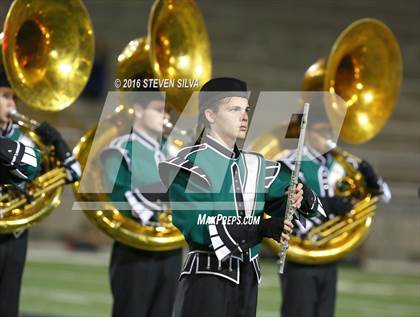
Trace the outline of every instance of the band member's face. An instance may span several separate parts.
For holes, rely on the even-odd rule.
[[[240,97],[229,97],[226,102],[219,104],[216,110],[207,109],[205,113],[210,126],[211,131],[223,138],[228,140],[245,139],[248,128],[248,114],[250,107],[246,98]]]
[[[145,130],[152,133],[156,133],[161,134],[164,128],[164,124],[165,120],[169,119],[169,114],[165,110],[165,101],[156,100],[149,103],[146,107],[136,106],[135,107],[136,118]]]
[[[8,87],[0,87],[0,125],[3,125],[7,123],[12,120],[8,114],[9,109],[14,109],[16,108],[15,97],[14,93],[12,89]]]
[[[314,131],[310,129],[308,135],[307,133],[308,138],[308,142],[310,145],[312,147],[321,153],[325,153],[331,149],[330,144],[328,141],[329,138],[317,131]]]

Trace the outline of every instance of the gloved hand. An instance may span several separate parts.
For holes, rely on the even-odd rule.
[[[292,232],[293,224],[290,222],[281,218],[275,218],[274,217],[267,219],[261,219],[261,223],[259,227],[261,237],[266,237],[271,238],[279,242],[281,237],[283,241],[284,240],[289,240],[289,236]],[[283,230],[285,230],[286,234],[283,233]]]
[[[4,165],[5,166],[12,166],[14,161],[15,161],[17,156],[23,157],[24,147],[18,151],[19,144],[16,142],[8,138],[2,137],[0,137],[0,164]]]
[[[326,210],[328,214],[332,214],[342,216],[346,214],[353,208],[353,204],[350,198],[339,196],[335,196],[333,197],[324,197],[320,198],[321,201],[324,207],[324,210]]]
[[[148,199],[143,196],[139,189],[135,188],[133,191],[129,191],[125,192],[125,196],[131,208],[132,214],[137,219],[144,225],[149,225],[153,222],[152,219],[155,214],[160,211],[160,205],[154,202],[149,201]]]
[[[359,170],[363,175],[366,181],[366,183],[369,188],[373,192],[379,194],[380,189],[379,178],[374,169],[367,161],[363,160],[362,161],[358,167]]]
[[[55,145],[58,141],[62,140],[62,137],[59,131],[48,123],[46,122],[42,122],[39,127],[36,128],[35,131],[40,137],[43,143],[47,145]]]
[[[68,145],[58,130],[45,121],[34,131],[41,137],[42,142],[47,145],[53,145],[55,149],[55,155],[62,164],[66,169],[67,175],[67,181],[71,183],[79,179],[81,175],[81,170],[79,162],[75,159]]]
[[[312,190],[304,184],[299,183],[296,189],[299,194],[300,199],[298,200],[298,204],[295,203],[294,206],[301,216],[305,217],[311,217],[315,216],[319,214],[326,216],[324,212],[323,207],[321,203],[318,198]],[[288,194],[288,187],[285,193]],[[296,199],[296,193],[295,196]]]
[[[67,179],[67,183],[72,183],[79,180],[81,176],[81,167],[79,162],[75,157],[71,155],[63,162],[62,163],[63,167],[66,169]]]

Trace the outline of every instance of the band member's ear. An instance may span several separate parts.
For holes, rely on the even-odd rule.
[[[204,112],[204,114],[206,118],[207,121],[211,124],[215,122],[215,115],[214,111],[210,109],[206,109]]]
[[[144,109],[141,105],[137,104],[135,104],[133,105],[134,111],[134,115],[135,117],[140,119],[141,117],[142,119]]]

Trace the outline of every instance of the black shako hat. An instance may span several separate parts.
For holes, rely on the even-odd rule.
[[[246,82],[240,80],[235,78],[223,77],[212,79],[202,86],[199,95],[199,107],[201,111],[211,106],[219,100],[228,97],[242,97],[248,99],[249,96]]]
[[[3,65],[0,64],[0,87],[10,87],[10,83],[5,72]]]

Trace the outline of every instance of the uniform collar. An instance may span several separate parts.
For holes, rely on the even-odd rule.
[[[1,129],[1,135],[4,137],[9,137],[13,134],[14,126],[13,122],[9,122],[6,127],[5,129]]]
[[[240,155],[240,151],[238,148],[236,144],[235,145],[233,151],[217,140],[213,137],[208,134],[206,134],[203,138],[202,143],[206,143],[207,144],[220,154],[230,159],[238,159]]]
[[[160,149],[160,145],[157,141],[139,130],[133,129],[133,132],[135,136],[139,138],[142,142],[146,144],[147,146],[157,150]]]
[[[330,162],[332,158],[331,155],[330,151],[324,154],[320,154],[318,151],[313,148],[309,146],[305,147],[305,148],[310,155],[311,156],[312,156],[314,160],[316,160],[319,164],[324,165],[325,165]]]

